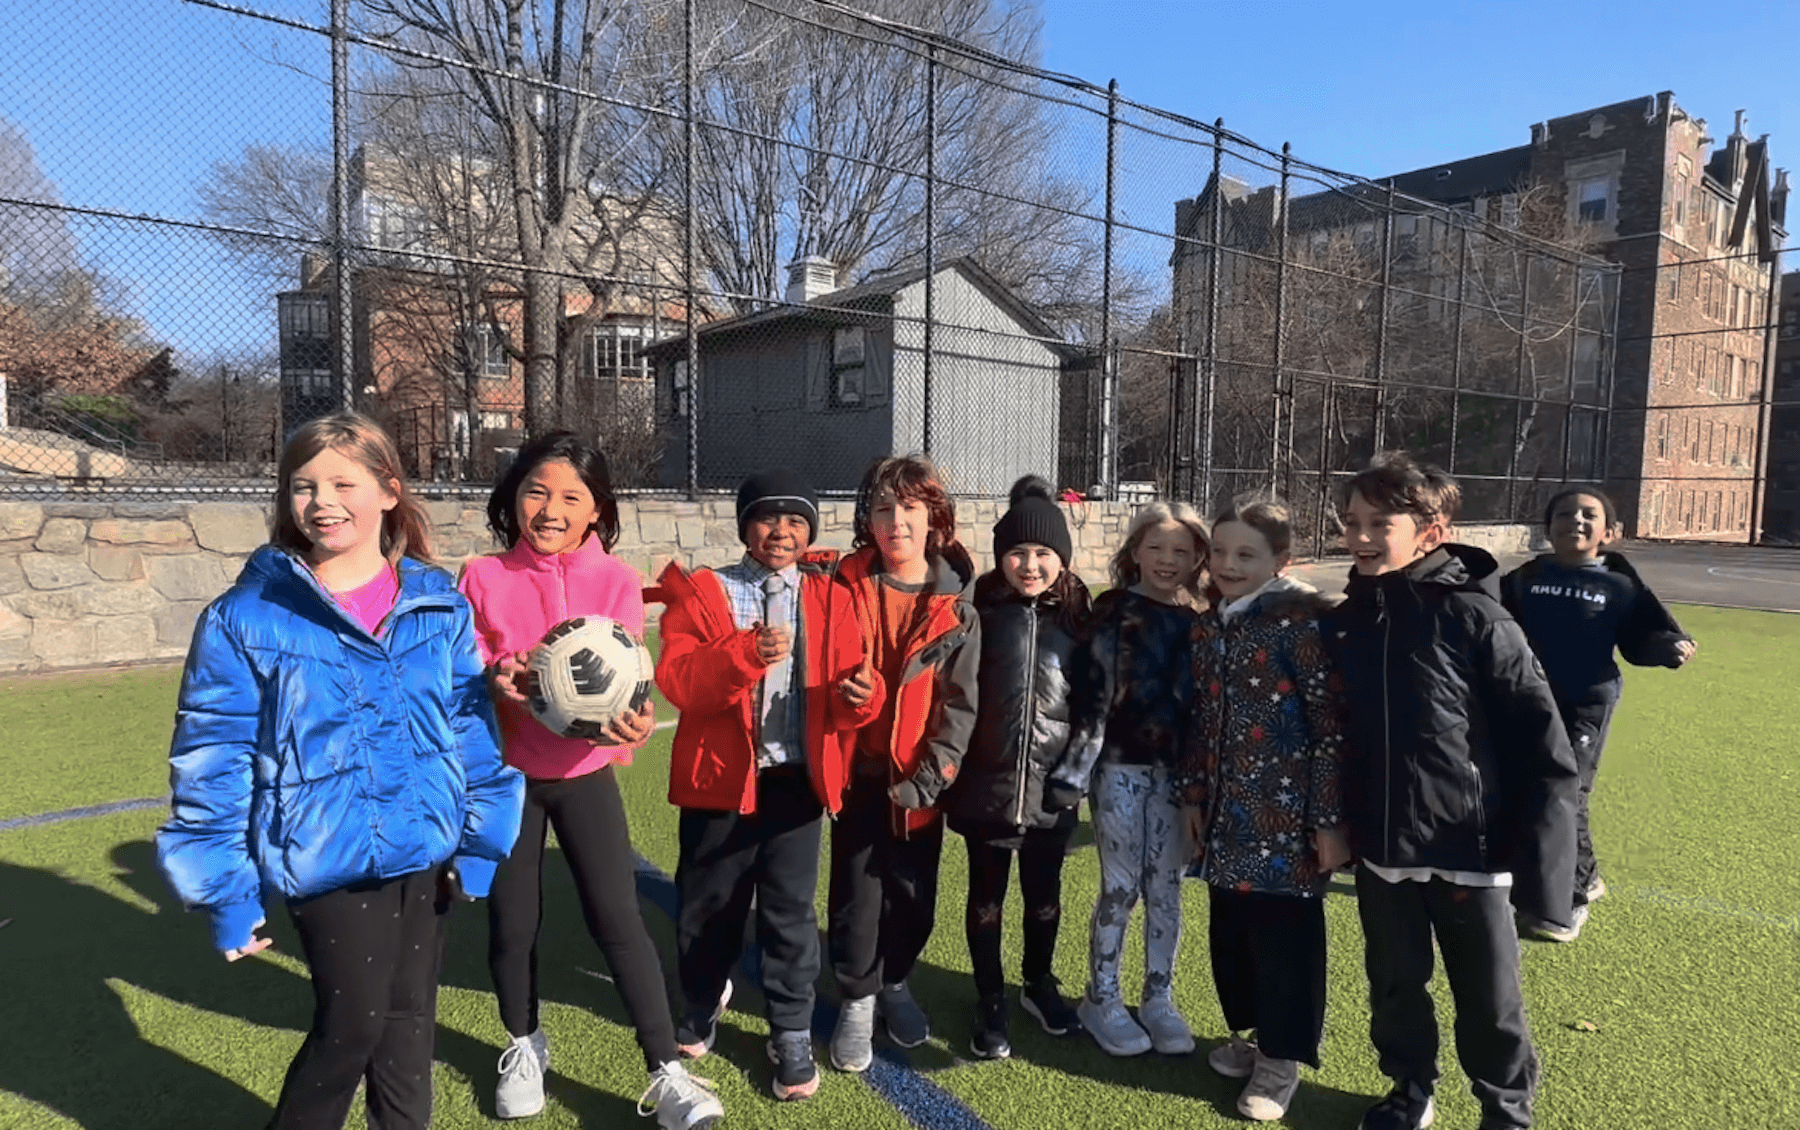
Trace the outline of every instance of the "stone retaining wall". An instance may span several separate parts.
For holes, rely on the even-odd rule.
[[[267,510],[263,505],[221,502],[0,502],[0,674],[182,658],[199,612],[235,579],[247,555],[267,538]],[[732,498],[722,495],[693,502],[658,499],[622,500],[619,556],[651,579],[673,560],[690,567],[726,564],[740,555]],[[1066,505],[1076,549],[1074,567],[1092,584],[1106,584],[1108,559],[1122,540],[1133,507],[1117,502]],[[470,556],[494,551],[481,503],[472,501],[428,501],[440,563],[453,570]],[[991,565],[991,529],[1004,504],[988,498],[958,501],[961,535],[983,569]],[[1526,552],[1530,542],[1525,526],[1463,526],[1456,537],[1506,555]],[[851,537],[852,503],[823,502],[820,546],[848,548]]]

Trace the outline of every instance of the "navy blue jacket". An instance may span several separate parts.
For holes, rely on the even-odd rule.
[[[247,945],[269,893],[304,899],[360,882],[401,876],[456,860],[464,890],[485,896],[495,869],[518,837],[524,778],[502,762],[469,606],[445,571],[406,558],[398,565],[399,595],[379,638],[373,637],[318,584],[304,564],[272,545],[254,552],[233,586],[202,613],[188,653],[171,748],[172,819],[157,832],[158,862],[185,906],[210,912],[219,950]]]
[[[1679,667],[1682,663],[1678,645],[1690,638],[1621,552],[1606,552],[1593,567],[1568,569],[1546,554],[1525,563],[1502,578],[1502,601],[1524,630],[1542,663],[1559,704],[1574,706],[1615,700],[1620,673],[1614,649],[1633,665]]]

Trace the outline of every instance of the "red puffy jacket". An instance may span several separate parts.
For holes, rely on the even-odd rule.
[[[662,649],[656,671],[657,686],[680,713],[671,759],[669,801],[677,806],[749,814],[756,811],[756,768],[751,736],[755,731],[755,686],[766,669],[755,656],[754,630],[737,629],[723,585],[709,568],[690,574],[672,563],[659,578],[660,589],[645,590],[646,600],[662,599],[668,607],[660,622]],[[835,687],[865,664],[868,651],[850,596],[819,565],[835,555],[809,555],[801,564],[802,627],[799,652],[795,656],[807,705],[806,751],[813,786],[822,803],[834,814],[841,808],[857,729],[878,715],[885,697],[879,676],[871,671],[875,686],[869,702],[853,708]]]

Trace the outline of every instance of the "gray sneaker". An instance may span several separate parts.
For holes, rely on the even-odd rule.
[[[870,995],[846,999],[841,1003],[839,1015],[829,1046],[829,1058],[835,1069],[848,1072],[861,1072],[868,1068],[872,1060],[872,1045],[877,997]]]
[[[883,987],[877,994],[877,1011],[885,1023],[890,1037],[901,1048],[913,1048],[926,1042],[930,1036],[929,1020],[915,1000],[905,981]]]
[[[1115,997],[1105,1002],[1095,1002],[1084,995],[1077,1007],[1077,1013],[1083,1027],[1109,1055],[1124,1057],[1139,1055],[1152,1050],[1152,1037],[1132,1016],[1121,1000]]]
[[[1248,1078],[1254,1071],[1257,1060],[1257,1048],[1255,1043],[1234,1032],[1228,1042],[1213,1049],[1208,1056],[1208,1063],[1215,1072],[1224,1077],[1237,1079]]]
[[[1190,1027],[1169,996],[1158,995],[1145,998],[1137,1011],[1137,1021],[1149,1034],[1154,1048],[1158,1053],[1166,1055],[1185,1055],[1195,1051],[1195,1041]]]
[[[702,1130],[713,1125],[723,1118],[724,1111],[711,1082],[689,1074],[678,1059],[663,1064],[652,1074],[650,1084],[638,1103],[638,1114],[643,1117],[654,1115],[661,1130]]]
[[[514,1038],[501,1055],[498,1064],[499,1078],[495,1093],[496,1116],[501,1119],[517,1119],[540,1114],[545,1107],[544,1076],[549,1060],[547,1039],[541,1028],[528,1036]]]

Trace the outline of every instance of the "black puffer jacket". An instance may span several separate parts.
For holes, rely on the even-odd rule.
[[[1074,812],[1046,813],[1042,806],[1044,778],[1061,757],[1069,740],[1071,679],[1080,642],[1060,624],[1061,606],[1049,595],[1027,600],[1008,588],[988,600],[978,588],[977,605],[981,621],[981,653],[977,721],[958,779],[939,801],[954,829],[967,835],[977,825],[1044,829],[1074,824]]]
[[[1572,900],[1577,768],[1549,686],[1524,634],[1498,602],[1497,562],[1482,549],[1448,544],[1404,570],[1380,576],[1351,575],[1345,603],[1325,618],[1325,637],[1346,688],[1347,735],[1341,780],[1351,844],[1358,857],[1380,865],[1485,872],[1512,871],[1514,905],[1540,919],[1567,923]]]

